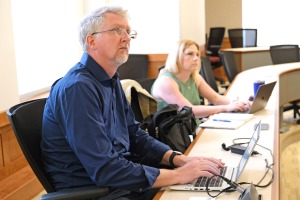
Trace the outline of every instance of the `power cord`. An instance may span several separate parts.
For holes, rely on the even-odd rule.
[[[239,145],[248,144],[251,138],[236,138],[232,140],[233,145],[231,146],[235,145]],[[257,146],[259,146],[264,149],[269,151],[270,154],[272,158],[272,164],[270,164],[270,166],[274,165],[274,157],[271,149],[268,148],[257,143]],[[238,140],[248,140],[248,142],[235,142]]]
[[[234,144],[228,147],[227,147],[225,143],[223,143],[222,146],[223,149],[227,151],[231,151],[233,153],[243,155],[246,149],[247,148],[239,144]],[[254,150],[251,155],[261,155],[258,151]]]
[[[262,188],[267,187],[272,184],[273,180],[274,182],[274,176],[275,178],[273,167],[272,169],[273,164],[268,165],[268,163],[267,159],[265,159],[266,163],[266,167],[267,169],[265,173],[261,179],[257,184],[254,184],[255,188],[256,187]],[[270,181],[269,179],[269,182],[264,185],[260,185],[260,184],[264,179],[269,172],[270,170],[272,174]],[[252,184],[248,182],[241,182],[238,184],[242,185],[247,184]]]
[[[224,192],[232,192],[236,191],[243,192],[244,190],[244,188],[240,187],[238,183],[233,182],[225,177],[224,177],[220,175],[215,175],[211,177],[207,180],[206,185],[206,191],[209,196],[213,198],[217,197],[218,196]],[[230,186],[220,191],[218,194],[214,195],[210,194],[209,185],[210,181],[214,178],[216,177],[219,177],[223,179],[227,184],[228,182],[228,186],[229,184]]]
[[[213,198],[217,197],[218,196],[224,192],[232,192],[237,191],[241,193],[241,194],[246,190],[239,185],[246,185],[244,184],[252,185],[252,183],[246,182],[241,182],[239,183],[233,182],[225,177],[219,175],[215,175],[207,179],[206,186],[206,191],[209,196]],[[269,151],[271,155],[272,159],[272,161],[270,165],[267,159],[265,159],[266,165],[266,169],[267,169],[263,176],[258,182],[257,184],[253,184],[253,186],[261,188],[267,187],[272,184],[272,183],[274,180],[274,171],[272,167],[273,167],[274,163],[274,159],[273,155],[272,150],[259,144],[256,144],[259,146]],[[210,194],[209,185],[210,181],[215,177],[219,177],[221,178],[230,185],[230,186],[222,190],[217,194],[216,195],[212,195]],[[233,145],[229,146],[232,147],[238,145],[248,144],[249,142],[235,142],[238,140],[248,140],[250,141],[251,138],[237,138],[232,140],[233,144]],[[271,170],[272,175],[271,178],[268,183],[264,184],[265,185],[260,185],[263,180],[264,180],[266,176]],[[261,154],[257,152],[256,154]],[[223,148],[223,143],[222,146]]]
[[[268,148],[259,144],[256,145],[259,146],[264,149],[268,151],[270,151],[269,152],[271,156],[272,160],[272,161],[270,165],[267,159],[265,159],[266,165],[266,169],[267,169],[265,173],[261,179],[257,184],[254,184],[255,187],[259,187],[262,188],[267,187],[272,184],[272,183],[274,180],[274,171],[272,167],[273,167],[274,163],[274,157],[271,149]],[[232,140],[233,145],[238,145],[247,144],[250,142],[236,142],[239,140],[246,140],[250,141],[251,138],[236,138]],[[266,176],[269,172],[270,170],[272,174],[270,181],[266,184],[264,185],[260,185],[263,180],[264,180]],[[248,182],[242,182],[238,184],[244,185],[242,184],[252,184]]]

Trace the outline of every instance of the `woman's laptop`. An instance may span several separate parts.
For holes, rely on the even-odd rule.
[[[258,90],[256,95],[253,100],[252,105],[249,109],[244,112],[240,112],[242,113],[245,113],[252,114],[265,108],[271,95],[275,85],[276,85],[276,81],[270,83],[261,85]]]
[[[259,121],[258,125],[257,125],[248,145],[237,167],[227,166],[226,165],[225,169],[221,175],[232,181],[236,182],[240,177],[253,151],[259,139],[260,135],[261,125],[261,121]],[[189,184],[179,185],[174,185],[170,186],[170,189],[175,190],[189,190],[202,191],[206,191],[206,183],[208,179],[207,177],[201,177]],[[220,191],[224,189],[229,186],[222,178],[216,176],[216,179],[211,180],[208,189],[212,191]],[[217,181],[217,178],[221,179]]]

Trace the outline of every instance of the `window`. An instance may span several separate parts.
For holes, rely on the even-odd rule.
[[[47,89],[57,79],[63,76],[69,68],[73,66],[80,56],[82,52],[81,48],[79,44],[77,27],[81,18],[82,7],[79,1],[69,0],[29,0],[25,1],[13,0],[11,2],[14,38],[19,93],[21,96],[33,91]]]
[[[134,1],[114,0],[110,1],[92,0],[29,0],[25,1],[15,0],[11,0],[15,53],[19,95],[22,99],[26,99],[34,95],[44,91],[48,91],[53,82],[64,75],[80,58],[82,53],[78,38],[78,25],[84,14],[106,3],[114,3],[122,6],[129,11],[131,27],[138,32],[137,39],[132,41],[131,46],[130,53],[143,53],[147,54],[156,53],[167,53],[169,49],[180,37],[179,28],[179,1],[170,0],[166,1],[155,0],[151,1]],[[166,10],[169,12],[166,16]]]

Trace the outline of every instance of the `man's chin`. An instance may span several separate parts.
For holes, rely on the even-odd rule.
[[[119,56],[116,58],[116,62],[120,65],[125,63],[126,62],[127,62],[129,56],[127,52],[126,54],[121,55],[123,56]]]

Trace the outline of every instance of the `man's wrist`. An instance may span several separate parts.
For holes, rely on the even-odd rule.
[[[176,168],[175,163],[174,165],[174,160],[175,156],[180,155],[182,155],[182,153],[177,151],[173,151],[169,158],[169,162],[170,166],[173,166],[171,167]]]

